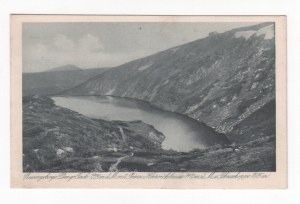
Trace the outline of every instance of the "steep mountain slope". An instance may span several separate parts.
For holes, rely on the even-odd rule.
[[[152,104],[163,109],[181,113],[203,122],[221,132],[229,134],[235,127],[255,112],[259,115],[260,108],[275,98],[275,50],[274,23],[264,23],[258,25],[236,29],[221,34],[211,33],[208,37],[189,43],[137,60],[127,63],[97,76],[63,93],[69,95],[112,95],[133,98],[148,101]],[[273,103],[272,110],[267,120],[275,121],[275,103]],[[266,134],[263,132],[257,132],[254,128],[252,140]],[[234,141],[240,141],[249,140],[248,136],[241,135],[239,139],[233,137]],[[247,126],[251,126],[250,122]]]
[[[94,76],[102,73],[107,70],[106,68],[100,69],[89,69],[85,70],[77,68],[74,66],[63,66],[65,67],[56,68],[46,72],[30,73],[23,73],[23,96],[38,94],[43,95],[48,95],[55,94],[70,88],[87,80]],[[67,69],[65,70],[56,70],[58,69]]]
[[[227,137],[232,141],[239,142],[237,143],[242,143],[254,140],[257,138],[261,137],[270,136],[275,136],[276,130],[275,104],[276,104],[275,100],[273,99],[268,102],[239,123],[233,127],[233,129],[227,133]]]

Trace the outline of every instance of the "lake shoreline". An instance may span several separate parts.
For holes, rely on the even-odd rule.
[[[142,101],[120,97],[106,96],[61,96],[59,97],[52,97],[56,105],[73,110],[88,117],[96,119],[129,121],[138,120],[144,121],[143,122],[151,125],[156,129],[162,132],[166,137],[163,143],[163,149],[167,150],[172,149],[176,151],[189,151],[195,149],[201,149],[218,144],[230,144],[230,143],[225,135],[217,132],[208,126],[200,122],[190,118],[184,115],[175,113],[170,111],[162,110]]]
[[[207,149],[184,152],[167,151],[162,149],[156,145],[149,148],[150,143],[140,137],[140,144],[147,145],[139,149],[134,142],[130,145],[124,143],[122,137],[117,128],[117,124],[108,121],[104,122],[94,120],[86,117],[73,111],[54,105],[53,101],[46,97],[37,96],[23,98],[23,114],[24,118],[23,135],[24,148],[23,151],[23,172],[108,172],[111,166],[116,164],[120,158],[123,158],[117,166],[116,171],[124,172],[128,171],[149,172],[220,172],[251,171],[256,172],[263,171],[268,172],[276,170],[276,163],[273,159],[275,152],[275,135],[267,136],[260,139],[237,146],[214,146]],[[62,156],[57,156],[57,150],[67,146],[70,147],[75,151]],[[134,132],[128,135],[129,137],[134,136]],[[136,141],[136,137],[132,137],[132,141]],[[100,139],[96,143],[95,139]]]
[[[209,126],[205,121],[201,121],[191,117],[189,115],[181,113],[182,112],[168,110],[164,109],[161,107],[155,104],[145,100],[123,96],[111,95],[96,95],[90,94],[86,95],[68,94],[69,95],[61,94],[55,94],[51,95],[47,95],[47,97],[73,97],[80,96],[78,97],[85,96],[92,96],[96,97],[109,96],[117,98],[124,99],[141,102],[149,105],[164,112],[171,112],[175,114],[181,115],[182,116],[187,117],[192,120],[208,127],[219,133],[227,135],[225,134],[227,133],[219,132],[218,131],[218,130],[213,127]],[[228,137],[227,136],[228,141],[230,141],[231,142]]]

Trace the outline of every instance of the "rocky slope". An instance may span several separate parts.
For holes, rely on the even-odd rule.
[[[82,70],[73,66],[69,65],[67,66],[59,67],[46,72],[28,73],[23,73],[22,83],[23,87],[23,96],[38,94],[41,95],[49,95],[56,94],[68,89],[81,83],[97,75],[102,73],[108,69],[104,69],[106,68],[100,69],[94,69]]]
[[[23,97],[23,163],[24,171],[38,171],[53,170],[56,168],[62,168],[61,163],[70,158],[81,158],[88,157],[95,152],[100,150],[104,152],[117,152],[120,148],[124,151],[133,149],[138,150],[153,150],[160,148],[161,144],[164,139],[164,135],[151,126],[139,121],[124,122],[120,121],[115,121],[93,120],[68,109],[55,106],[53,100],[49,98],[40,96],[29,97]],[[93,167],[86,167],[91,171]]]
[[[136,60],[107,71],[60,94],[71,95],[112,95],[126,97],[148,101],[153,105],[166,110],[182,113],[203,122],[219,131],[227,134],[230,140],[234,142],[246,142],[257,139],[267,135],[275,135],[274,123],[275,119],[275,50],[274,23],[264,23],[258,25],[236,29],[223,33],[211,33],[208,37],[160,52],[151,56]],[[272,126],[266,129],[262,128],[263,123],[249,118],[254,113]],[[247,131],[250,134],[237,134],[241,129],[235,130],[239,125],[245,127],[257,127]],[[268,105],[267,116],[261,109]]]
[[[124,172],[128,171],[151,172],[194,172],[217,171],[224,172],[231,171],[235,172],[240,171],[276,171],[275,158],[275,136],[265,136],[250,142],[235,146],[229,145],[222,146],[218,145],[205,149],[188,152],[182,152],[168,151],[161,149],[161,144],[165,137],[153,127],[140,121],[125,122],[121,121],[114,121],[94,120],[67,109],[56,106],[51,99],[41,96],[23,97],[23,172],[87,172],[120,171]]]

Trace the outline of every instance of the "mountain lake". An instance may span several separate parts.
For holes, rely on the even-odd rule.
[[[127,98],[108,96],[56,96],[52,98],[57,106],[63,107],[77,112],[85,116],[96,119],[128,121],[140,120],[152,126],[157,130],[164,134],[166,137],[162,144],[162,148],[166,150],[173,150],[183,152],[187,152],[196,149],[203,149],[213,145],[227,143],[229,142],[225,135],[217,132],[203,123],[197,121],[184,115],[159,109],[146,102]]]

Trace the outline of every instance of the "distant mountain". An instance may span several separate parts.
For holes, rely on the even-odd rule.
[[[259,116],[265,112],[260,113],[260,109],[268,103],[268,118],[260,117],[275,122],[275,103],[268,102],[275,101],[275,50],[274,23],[264,23],[257,25],[235,29],[224,33],[211,33],[208,37],[166,50],[147,57],[132,61],[98,75],[62,93],[66,95],[112,95],[137,99],[148,101],[153,105],[166,110],[182,113],[203,122],[221,132],[226,133],[229,138],[235,141],[246,141],[261,137],[267,134],[275,135],[275,128],[271,126],[271,130],[266,130],[262,128],[254,128],[246,135],[241,135],[237,139],[235,134],[231,135],[232,131],[238,131],[233,129],[254,113]],[[242,125],[247,128],[262,125],[261,121],[249,119],[249,123]]]
[[[46,71],[49,71],[47,72],[59,71],[63,71],[78,70],[82,70],[78,67],[73,65],[65,65],[63,66],[57,67]]]
[[[80,69],[74,66],[67,66],[69,65],[58,68],[52,69],[52,71],[32,73],[23,73],[23,81],[22,79],[23,87],[23,96],[38,94],[41,95],[50,95],[59,93],[83,82],[106,71],[108,68],[88,69]],[[70,69],[68,70],[62,70],[64,69]]]

